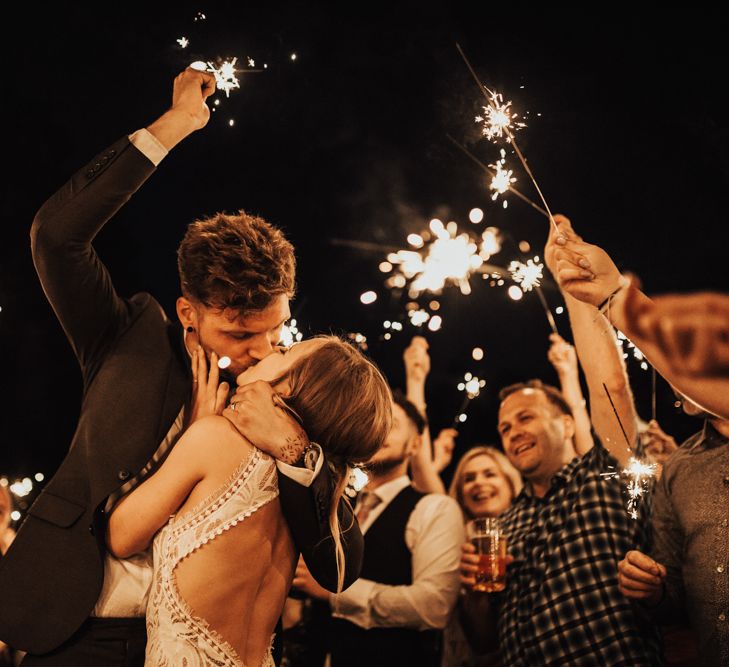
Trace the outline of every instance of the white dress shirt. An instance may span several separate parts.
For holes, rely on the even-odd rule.
[[[91,614],[95,617],[124,618],[145,616],[150,587],[153,578],[151,543],[148,549],[125,559],[119,559],[107,552],[104,563],[104,578],[101,593]],[[138,485],[165,455],[170,448],[176,441],[182,430],[184,417],[184,406],[169,431],[151,459],[139,474],[122,486],[118,492],[108,499],[106,509],[108,513],[120,498]],[[156,167],[169,152],[147,129],[140,129],[128,137],[133,145],[149,159]],[[321,469],[324,457],[318,444],[312,443],[318,454],[314,470],[289,465],[280,461],[276,462],[279,471],[305,487],[309,487]]]
[[[388,585],[361,578],[341,594],[329,596],[334,616],[343,618],[366,629],[377,627],[400,627],[421,630],[444,628],[455,605],[460,588],[459,567],[462,545],[465,541],[464,523],[460,508],[454,499],[440,494],[428,494],[419,500],[408,520],[405,529],[405,542],[412,555],[412,583],[408,585]],[[370,527],[398,494],[412,482],[404,475],[373,489],[382,500],[370,513],[360,527],[365,536]]]

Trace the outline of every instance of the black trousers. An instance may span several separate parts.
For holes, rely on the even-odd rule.
[[[27,655],[21,663],[21,667],[143,667],[146,643],[146,626],[144,618],[89,618],[70,639],[52,652],[41,655]]]

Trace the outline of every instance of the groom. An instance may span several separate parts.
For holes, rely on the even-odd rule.
[[[114,559],[105,548],[106,517],[116,500],[150,472],[193,419],[221,410],[228,388],[224,382],[218,388],[216,359],[230,357],[229,372],[237,374],[274,351],[283,324],[290,316],[288,302],[294,291],[295,265],[293,249],[280,231],[254,216],[219,214],[190,226],[177,253],[182,291],[176,307],[181,325],[169,321],[154,297],[143,293],[126,300],[117,295],[108,272],[90,244],[103,226],[143,184],[170,149],[187,136],[207,125],[210,113],[205,101],[216,89],[211,75],[188,68],[175,79],[172,107],[149,127],[122,139],[95,158],[42,206],[32,226],[31,237],[34,262],[44,289],[80,363],[85,385],[79,423],[65,461],[30,509],[14,544],[0,563],[0,640],[29,653],[23,665],[83,666],[142,665],[146,638],[144,615],[151,577],[151,555],[144,552],[126,560]],[[248,439],[278,460],[280,500],[298,548],[318,581],[331,591],[336,588],[337,570],[327,513],[333,487],[320,448],[271,400],[270,389],[257,385],[254,401],[242,401],[224,413]],[[343,535],[347,561],[345,588],[358,577],[362,553],[362,537],[356,522]],[[340,504],[342,526],[352,524],[350,511]]]

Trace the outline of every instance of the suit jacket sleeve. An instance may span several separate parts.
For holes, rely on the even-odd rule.
[[[320,472],[308,488],[279,473],[280,501],[295,543],[314,579],[329,592],[336,592],[337,582],[337,570],[334,543],[329,524],[329,510],[334,489],[334,483],[328,467],[325,462]],[[360,575],[364,550],[364,540],[358,524],[350,506],[341,498],[338,507],[338,514],[341,531],[342,544],[345,555],[345,566],[344,589],[348,588]]]
[[[125,301],[117,295],[106,267],[99,259],[91,243],[104,224],[119,210],[154,171],[154,165],[125,137],[114,144],[78,172],[41,207],[34,220],[31,230],[31,244],[33,260],[43,288],[81,364],[85,382],[93,375],[95,364],[129,319],[129,312]]]

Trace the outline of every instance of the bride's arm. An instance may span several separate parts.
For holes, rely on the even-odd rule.
[[[214,416],[201,419],[192,424],[175,445],[167,458],[157,471],[118,502],[109,518],[107,532],[107,545],[112,554],[120,558],[125,558],[147,548],[154,535],[182,505],[195,486],[205,476],[206,462],[210,460],[210,448],[204,445],[217,438],[217,431],[222,428],[229,432],[230,427],[223,418]]]

